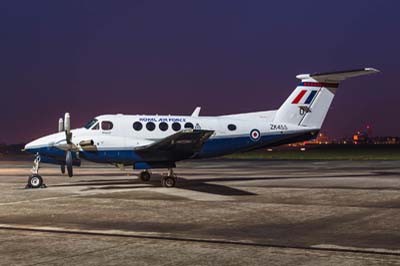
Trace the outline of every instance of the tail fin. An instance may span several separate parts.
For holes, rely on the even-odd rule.
[[[302,81],[277,111],[274,120],[277,123],[286,123],[315,128],[321,128],[323,122],[325,118],[340,82],[348,78],[380,72],[373,68],[364,68],[364,69],[326,73],[306,74],[295,76]]]

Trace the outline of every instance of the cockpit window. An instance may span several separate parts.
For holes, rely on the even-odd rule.
[[[99,130],[99,123],[96,123],[95,126],[94,126],[90,129],[95,130]]]
[[[101,125],[102,130],[111,130],[113,127],[113,123],[109,121],[103,121],[102,120]]]
[[[93,119],[91,120],[84,126],[86,129],[90,129],[98,120],[97,119]]]

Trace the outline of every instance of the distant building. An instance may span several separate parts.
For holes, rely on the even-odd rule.
[[[383,137],[376,137],[372,138],[372,143],[375,144],[382,144],[393,145],[400,144],[400,137],[385,136]]]
[[[361,132],[359,131],[355,134],[354,134],[352,138],[353,144],[371,144],[372,142],[367,132]]]

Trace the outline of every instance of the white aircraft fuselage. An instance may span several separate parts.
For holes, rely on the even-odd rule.
[[[273,122],[275,111],[255,113],[212,117],[173,116],[129,115],[102,115],[95,118],[90,126],[72,130],[72,142],[77,144],[79,148],[79,157],[93,162],[132,165],[137,169],[149,169],[152,162],[162,163],[166,164],[184,159],[195,158],[206,158],[220,156],[236,152],[245,151],[287,143],[308,140],[317,136],[319,128],[306,128],[296,125]],[[174,134],[180,131],[196,129],[213,131],[212,135],[205,141],[201,148],[188,158],[181,157],[179,153],[171,155],[171,159],[167,160],[163,159],[159,160],[156,155],[150,156],[155,158],[141,158],[136,149],[140,147],[144,147]],[[40,153],[43,162],[55,160],[60,164],[64,161],[65,151],[58,148],[57,145],[66,143],[64,132],[59,132],[38,139],[26,145],[25,150],[32,153]],[[79,143],[92,140],[97,151],[86,151]],[[145,164],[149,162],[149,168]],[[133,127],[134,123],[137,128]]]

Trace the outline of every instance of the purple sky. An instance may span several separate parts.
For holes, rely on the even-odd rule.
[[[348,80],[341,85],[322,130],[332,137],[347,136],[367,123],[372,124],[374,135],[400,135],[400,89],[397,84],[400,71],[400,0],[373,1],[364,0],[350,1],[187,1],[15,1],[0,4],[0,47],[1,69],[0,142],[14,143],[25,142],[56,130],[58,118],[67,110],[71,113],[73,127],[79,127],[95,115],[107,113],[190,114],[197,105],[203,106],[202,115],[211,115],[275,109],[286,99],[298,82],[295,78],[296,74],[358,68],[368,66],[382,70],[381,74]]]

